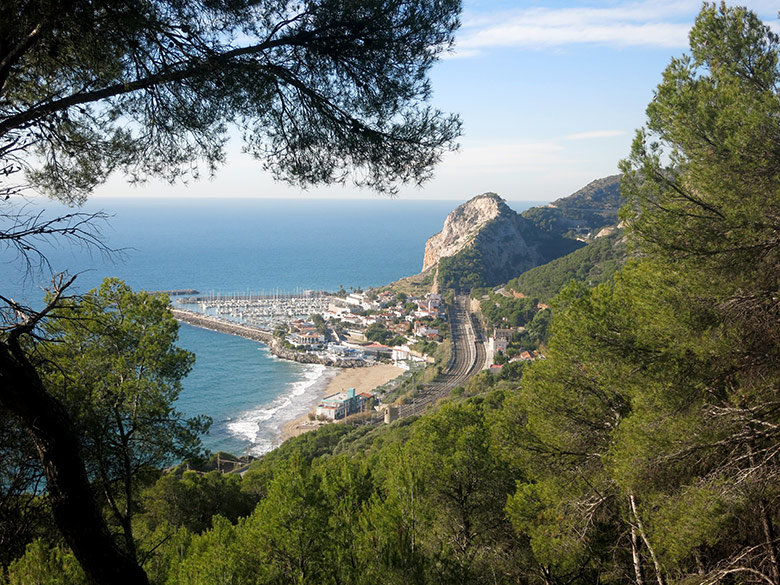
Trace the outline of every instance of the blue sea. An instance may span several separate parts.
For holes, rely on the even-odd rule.
[[[253,199],[103,199],[92,199],[81,211],[105,211],[111,216],[101,227],[104,244],[116,251],[108,256],[90,248],[68,245],[44,249],[53,270],[79,273],[75,287],[82,292],[98,285],[106,276],[118,276],[134,288],[150,290],[196,289],[204,293],[267,292],[311,289],[335,291],[339,288],[378,286],[421,271],[425,241],[440,230],[447,214],[463,201],[411,201],[374,198],[357,200]],[[203,440],[205,448],[243,454],[263,454],[278,444],[282,424],[309,411],[336,370],[319,365],[306,365],[281,360],[269,354],[263,344],[182,324],[179,345],[197,354],[196,364],[185,381],[176,407],[187,416],[206,414],[214,419],[210,434]],[[0,294],[34,302],[41,297],[40,287],[48,281],[48,271],[41,269],[27,275],[12,251],[0,248]],[[46,201],[46,213],[60,213],[64,209]],[[532,205],[527,203],[513,206],[519,211]]]

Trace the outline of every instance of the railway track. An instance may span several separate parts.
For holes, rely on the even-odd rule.
[[[486,358],[486,352],[478,324],[468,309],[468,296],[457,296],[449,313],[451,336],[451,354],[449,362],[444,370],[434,381],[423,386],[423,388],[416,391],[410,401],[399,407],[398,416],[403,417],[418,414],[423,411],[432,403],[439,399],[448,395],[453,388],[464,385],[470,378],[481,370]]]

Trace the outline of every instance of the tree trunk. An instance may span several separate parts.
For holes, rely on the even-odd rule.
[[[632,522],[630,529],[630,533],[633,565],[636,585],[644,585],[644,580],[641,563],[641,558],[639,552],[637,530],[636,532],[636,527]]]
[[[647,537],[640,517],[638,513],[634,496],[630,493],[629,498],[630,507],[636,523],[636,527],[649,553],[653,563],[656,575],[656,578],[658,585],[665,585],[665,580],[663,576],[661,568],[656,556],[653,548]]]
[[[780,584],[780,567],[778,564],[778,553],[776,540],[773,523],[767,507],[765,498],[761,497],[759,503],[762,526],[766,544],[769,554],[772,579],[776,585]]]
[[[773,522],[768,509],[766,500],[762,495],[758,498],[759,512],[761,519],[762,529],[770,561],[770,565],[772,580],[776,585],[780,585],[780,566],[778,562],[778,551]],[[759,467],[756,463],[754,453],[754,448],[752,443],[748,446],[749,454],[749,461],[754,470]]]
[[[46,390],[34,366],[17,344],[0,341],[0,403],[19,419],[31,435],[46,473],[48,491],[55,520],[66,541],[89,578],[98,585],[148,585],[148,579],[143,569],[116,547],[98,507],[81,458],[79,441],[70,418],[64,406]]]

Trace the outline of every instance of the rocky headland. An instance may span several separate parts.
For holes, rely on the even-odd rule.
[[[572,239],[541,229],[532,221],[513,211],[501,197],[494,193],[484,193],[459,206],[448,215],[441,232],[427,240],[422,271],[436,270],[435,281],[439,289],[449,288],[466,289],[476,286],[489,286],[505,282],[527,270],[577,249],[582,244]]]

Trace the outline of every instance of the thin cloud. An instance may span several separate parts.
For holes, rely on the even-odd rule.
[[[479,171],[517,170],[537,170],[541,168],[554,167],[573,162],[565,158],[565,148],[554,142],[528,142],[524,143],[481,144],[463,145],[461,152],[446,155],[441,167],[442,171],[459,173]]]
[[[633,46],[649,46],[669,48],[678,48],[688,46],[687,36],[697,11],[701,7],[699,2],[684,0],[666,2],[648,1],[636,2],[600,7],[567,8],[555,9],[538,7],[515,11],[490,14],[474,14],[465,16],[463,31],[457,42],[455,56],[466,57],[474,55],[475,51],[492,47],[546,48],[580,44],[600,44],[624,47]]]
[[[571,134],[564,137],[564,140],[586,140],[606,138],[624,135],[627,133],[622,130],[598,130],[596,131],[591,131]]]

